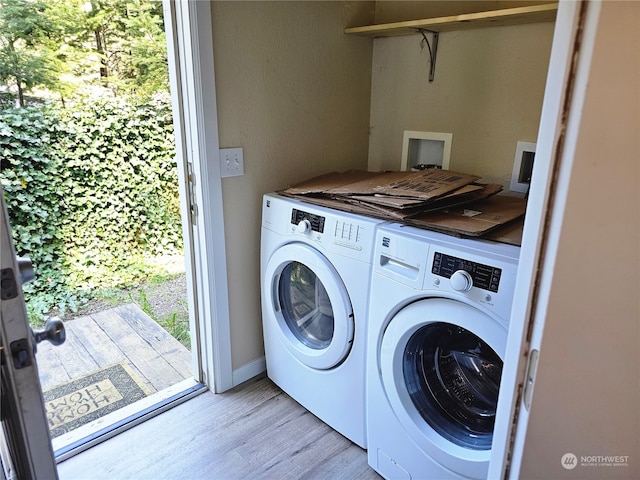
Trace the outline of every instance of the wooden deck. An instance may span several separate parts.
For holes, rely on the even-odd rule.
[[[115,364],[124,363],[133,371],[146,387],[148,393],[154,393],[174,385],[188,378],[192,378],[192,354],[188,350],[155,322],[133,303],[75,319],[65,322],[66,340],[64,344],[56,347],[47,342],[38,344],[37,361],[43,392]]]

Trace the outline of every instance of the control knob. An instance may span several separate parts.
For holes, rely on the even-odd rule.
[[[311,229],[311,225],[309,221],[310,220],[304,219],[299,222],[296,228],[296,231],[301,234],[303,234],[308,233]]]
[[[473,280],[470,274],[464,270],[458,270],[452,274],[450,278],[450,283],[453,289],[460,292],[464,292],[468,291],[472,288],[473,284]]]

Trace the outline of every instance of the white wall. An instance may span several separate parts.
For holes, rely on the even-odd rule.
[[[555,263],[535,385],[520,473],[520,478],[640,478],[640,292],[640,37],[640,2],[602,2],[595,45]],[[617,456],[627,457],[627,466],[582,466],[582,457]],[[561,458],[567,452],[577,456],[577,465],[572,471],[562,467]]]
[[[536,24],[440,33],[434,83],[428,83],[428,48],[420,49],[421,35],[375,39],[372,72],[371,133],[369,148],[369,170],[400,170],[403,130],[453,133],[450,170],[480,175],[486,181],[497,182],[508,188],[517,141],[536,142],[554,26],[553,22]]]
[[[332,170],[367,169],[367,159],[372,46],[370,39],[343,35],[345,26],[371,23],[375,7],[372,2],[211,2],[220,147],[244,147],[245,176],[222,179],[229,288],[233,366],[235,370],[263,356],[260,302],[259,257],[262,194],[279,189]]]

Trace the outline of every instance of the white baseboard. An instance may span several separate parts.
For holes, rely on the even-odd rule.
[[[246,364],[237,369],[233,370],[232,376],[233,378],[233,386],[236,386],[266,371],[266,361],[264,356],[261,357]]]

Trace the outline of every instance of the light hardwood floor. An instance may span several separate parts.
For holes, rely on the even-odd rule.
[[[204,393],[180,405],[63,462],[58,465],[60,480],[133,479],[137,480],[184,479],[228,480],[243,479],[286,479],[377,480],[381,478],[367,464],[366,452],[327,426],[303,408],[266,378],[262,377],[250,381],[224,394]]]

